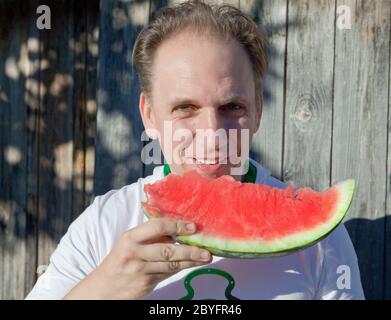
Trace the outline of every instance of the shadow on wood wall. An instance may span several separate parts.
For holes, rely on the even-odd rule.
[[[374,220],[359,218],[354,218],[345,222],[345,225],[350,235],[357,254],[363,287],[366,299],[391,299],[391,297],[387,288],[387,282],[390,276],[390,268],[385,259],[387,259],[387,254],[379,252],[374,255],[376,259],[368,259],[368,252],[369,252],[380,247],[384,252],[389,249],[386,244],[390,242],[390,234],[386,232],[384,235],[384,242],[380,243],[372,238],[366,238],[365,241],[360,240],[364,237],[368,230],[378,230],[381,232],[385,225],[390,225],[391,221],[390,215],[385,217]]]
[[[49,1],[52,29],[39,31],[36,26],[36,9],[41,3],[37,1],[1,1],[0,6],[1,27],[0,60],[0,146],[1,150],[0,167],[0,244],[0,298],[23,298],[36,280],[38,266],[47,264],[49,256],[70,224],[84,209],[89,204],[93,189],[94,147],[96,115],[96,77],[98,46],[98,1]]]

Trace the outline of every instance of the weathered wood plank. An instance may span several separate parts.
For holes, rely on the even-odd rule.
[[[85,5],[83,0],[78,2],[74,2],[74,6],[71,10],[75,22],[71,40],[73,61],[73,75],[72,73],[73,85],[72,110],[73,116],[73,142],[72,163],[73,163],[71,184],[72,194],[72,220],[78,216],[84,209],[85,169],[85,149],[86,111],[86,99],[85,95],[86,89],[86,73],[88,68],[86,58],[87,43],[86,28],[87,18],[86,20],[87,10],[83,10]]]
[[[40,70],[42,66],[40,59],[41,42],[39,32],[36,26],[36,9],[40,2],[35,0],[29,2],[29,30],[31,34],[27,44],[28,50],[29,70],[26,79],[26,90],[24,93],[27,109],[28,118],[26,123],[27,137],[27,175],[26,179],[27,193],[27,205],[26,209],[27,215],[27,237],[25,266],[26,270],[26,275],[24,289],[24,297],[31,290],[37,278],[38,252],[38,239],[39,185],[38,186],[39,176],[39,143],[41,131],[39,99],[39,92]]]
[[[95,88],[98,27],[97,23],[98,1],[88,1],[90,35],[80,34],[80,44],[87,43],[89,52],[94,52],[95,57],[84,57],[79,47],[67,50],[74,32],[77,36],[81,28],[74,28],[80,21],[73,23],[71,16],[75,13],[85,14],[82,3],[74,1],[66,3],[68,10],[64,9],[65,0],[62,4],[51,3],[53,28],[42,37],[46,46],[42,46],[39,31],[36,26],[38,1],[32,0],[27,5],[21,1],[2,1],[0,9],[2,21],[1,35],[0,64],[1,73],[0,78],[0,149],[0,205],[0,298],[21,299],[30,291],[37,278],[37,244],[43,248],[40,253],[40,265],[47,265],[48,258],[59,239],[65,232],[71,219],[71,206],[77,206],[74,216],[78,215],[83,201],[71,202],[83,191],[86,195],[80,197],[88,205],[92,191],[93,159],[93,147],[95,120]],[[82,146],[86,151],[84,157],[87,163],[81,167],[83,180],[83,190],[75,188],[77,180],[74,173],[74,179],[63,184],[66,189],[64,193],[59,187],[68,173],[72,177],[72,138],[83,142]],[[73,92],[65,88],[73,83],[73,79],[87,81],[86,89],[82,86]],[[80,67],[85,58],[89,70],[70,77],[62,77],[67,72],[71,73]],[[76,97],[87,106],[88,120],[84,109],[80,109],[80,104],[72,104],[72,97]],[[73,121],[73,116],[80,119],[81,123],[89,121],[84,127],[79,127]],[[38,215],[41,214],[41,221],[38,226]],[[60,143],[63,137],[66,146]],[[40,150],[45,154],[40,158]],[[50,217],[44,217],[49,211]],[[73,108],[78,114],[72,113]],[[59,35],[58,39],[52,34]]]
[[[240,0],[240,9],[250,15],[256,22],[267,37],[269,42],[269,47],[267,51],[268,61],[268,70],[264,78],[263,103],[263,113],[260,128],[254,136],[251,156],[272,172],[275,177],[282,178],[282,172],[283,125],[284,105],[284,95],[285,63],[287,16],[287,0],[282,0],[276,1],[270,0],[261,2],[253,0]],[[294,28],[294,24],[290,22],[291,28]]]
[[[284,180],[300,186],[305,185],[319,189],[328,187],[330,180],[331,123],[332,115],[332,97],[334,42],[334,20],[335,4],[330,1],[315,1],[301,0],[299,1],[289,2],[288,19],[297,22],[297,26],[288,30],[287,57],[286,104],[283,165],[284,169],[283,176]]]
[[[22,127],[26,119],[26,109],[23,97],[19,94],[24,90],[25,79],[18,65],[19,60],[26,60],[26,50],[21,54],[20,49],[27,40],[27,21],[16,22],[11,19],[12,13],[20,17],[27,14],[27,8],[23,8],[23,12],[14,13],[15,9],[0,7],[1,14],[5,15],[2,19],[2,38],[0,46],[0,60],[4,62],[0,67],[0,106],[1,132],[2,140],[0,145],[2,162],[0,169],[0,240],[2,244],[2,251],[0,251],[0,296],[5,298],[16,299],[21,297],[21,289],[24,285],[24,268],[20,268],[19,264],[25,260],[25,241],[26,232],[24,207],[26,195],[25,182],[25,166],[26,162],[25,151],[25,132]]]
[[[32,150],[39,159],[38,196],[30,204],[38,213],[36,218],[38,222],[32,219],[32,223],[38,223],[38,238],[36,242],[38,249],[38,260],[35,269],[39,273],[44,271],[50,256],[72,220],[78,216],[91,201],[94,159],[93,154],[95,127],[95,92],[97,44],[97,16],[99,1],[58,1],[51,5],[53,23],[51,30],[41,31],[40,64],[38,90],[36,97],[39,104],[37,127],[35,138],[39,140],[38,147]],[[26,294],[31,288],[33,283],[27,283]]]
[[[384,299],[391,300],[391,30],[390,32],[390,51],[388,63],[389,65],[389,75],[388,82],[389,86],[388,91],[388,134],[387,157],[387,174],[386,199],[385,222],[385,255],[384,259],[385,263],[385,272],[383,281],[385,285],[384,294]]]
[[[97,104],[96,100],[97,88],[97,77],[99,46],[99,0],[91,1],[87,1],[87,12],[86,41],[87,43],[85,55],[86,67],[86,74],[85,78],[86,84],[86,101],[85,128],[84,134],[85,138],[84,150],[85,154],[84,181],[84,207],[86,207],[92,202],[94,194],[93,190],[94,180],[95,158],[96,117],[97,111]]]
[[[125,2],[110,0],[101,2],[100,16],[99,59],[98,81],[97,116],[96,161],[94,183],[94,191],[97,196],[111,189],[120,187],[135,181],[142,176],[143,168],[140,156],[142,147],[141,138],[143,127],[138,107],[140,89],[138,81],[132,72],[131,57],[134,41],[143,26],[148,22],[149,10],[149,1],[131,1]]]
[[[75,218],[90,204],[93,184],[94,156],[95,123],[96,113],[96,76],[97,72],[98,38],[98,19],[99,1],[81,1],[75,3],[72,11],[74,15],[73,46],[78,50],[74,50],[73,75],[73,107],[74,117],[73,132],[74,150],[73,155],[72,192],[72,217]]]
[[[72,219],[72,179],[74,143],[73,138],[74,112],[73,106],[74,72],[74,59],[80,49],[75,41],[73,33],[74,21],[72,2],[64,0],[51,3],[52,23],[51,30],[41,30],[41,67],[45,62],[51,67],[40,69],[40,124],[42,128],[40,134],[39,161],[39,210],[38,267],[48,265],[49,257],[66,231]]]
[[[153,169],[164,162],[164,157],[159,144],[158,140],[151,141],[144,133],[143,150],[142,148],[141,158],[143,165],[143,177],[153,174]],[[148,22],[150,22],[154,13],[156,13],[160,9],[167,6],[175,4],[175,2],[164,0],[150,0],[150,6],[149,11]],[[153,150],[155,150],[156,154],[160,155],[160,159],[155,160],[159,164],[153,163],[148,163],[147,156],[148,160],[152,155],[146,151],[152,149],[148,147],[153,145]],[[179,3],[180,1],[176,2]]]
[[[1,26],[0,59],[0,148],[1,152],[0,171],[0,299],[24,299],[26,284],[33,283],[36,263],[35,230],[31,229],[30,218],[36,212],[29,211],[28,204],[31,190],[26,182],[29,174],[36,175],[35,171],[31,169],[30,165],[34,160],[28,148],[33,147],[34,143],[30,144],[30,134],[26,129],[26,124],[30,120],[27,106],[32,107],[30,95],[34,83],[35,71],[38,66],[32,58],[37,50],[36,41],[37,29],[32,27],[33,22],[31,13],[35,11],[36,2],[32,1],[27,5],[18,6],[18,3],[11,3],[3,2],[0,6],[0,10],[2,18]]]
[[[356,179],[357,187],[353,203],[348,218],[347,226],[357,252],[364,288],[367,298],[376,299],[382,299],[384,294],[384,284],[385,276],[384,271],[385,209],[386,177],[385,173],[387,150],[387,112],[388,104],[387,97],[389,70],[389,50],[391,5],[389,1],[350,1],[338,1],[338,5],[346,5],[351,9],[352,17],[352,25],[351,30],[336,30],[335,80],[334,89],[334,120],[332,162],[332,183],[350,177]]]

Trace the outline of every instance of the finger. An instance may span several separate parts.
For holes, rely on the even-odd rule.
[[[144,272],[147,274],[173,274],[185,269],[204,265],[208,263],[208,262],[185,261],[171,261],[165,262],[157,261],[150,261],[152,262],[147,262],[145,265]]]
[[[165,273],[147,273],[147,275],[152,277],[154,282],[157,284],[174,275],[177,272],[169,272]]]
[[[180,244],[164,243],[154,243],[152,244],[144,245],[140,247],[139,254],[139,258],[140,258],[146,261],[183,261],[187,260],[200,261],[209,261],[210,257],[210,253],[206,250],[198,248],[194,246],[184,245]]]
[[[170,236],[162,236],[155,239],[150,239],[143,242],[141,243],[144,244],[161,243],[170,243],[175,244],[176,242],[177,241]]]
[[[162,218],[154,218],[134,228],[129,231],[133,239],[137,242],[141,242],[149,240],[158,238],[162,236],[182,235],[186,235],[191,234],[195,232],[195,224],[189,221],[178,220],[174,219]]]

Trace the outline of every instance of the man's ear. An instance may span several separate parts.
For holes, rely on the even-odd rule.
[[[142,91],[140,94],[139,103],[139,109],[143,123],[144,127],[149,138],[153,139],[157,138],[154,133],[156,131],[155,122],[154,116],[152,108],[152,105],[148,98],[146,94]]]
[[[259,99],[257,99],[256,106],[257,113],[256,114],[256,132],[259,128],[260,126],[261,116],[262,118],[263,104],[263,98],[262,94],[259,94]]]

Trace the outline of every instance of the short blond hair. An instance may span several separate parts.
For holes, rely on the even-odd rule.
[[[191,0],[169,7],[165,7],[155,12],[150,23],[143,29],[136,39],[132,56],[132,62],[138,71],[142,91],[150,98],[152,94],[151,89],[151,73],[154,54],[161,43],[177,33],[189,28],[193,31],[203,35],[207,34],[221,37],[224,39],[236,39],[243,47],[246,51],[249,57],[253,67],[257,99],[260,97],[262,88],[262,80],[267,67],[266,50],[267,40],[253,20],[239,9],[233,6],[226,4],[221,5],[215,4],[208,4],[198,0]]]

